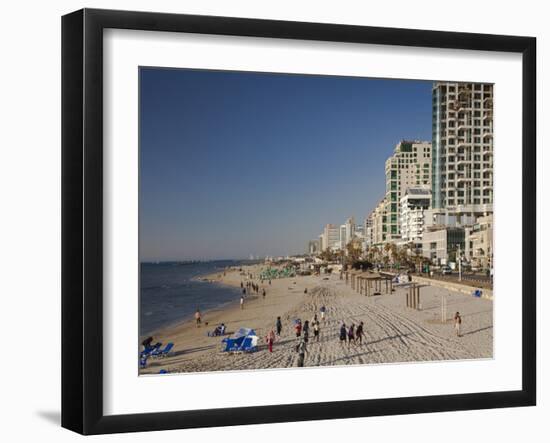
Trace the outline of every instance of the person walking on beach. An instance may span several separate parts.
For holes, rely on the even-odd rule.
[[[151,344],[153,340],[153,338],[154,337],[150,336],[149,337],[144,340],[143,339],[142,345],[144,349],[143,349],[144,351],[151,347]]]
[[[243,283],[241,280],[240,284],[241,290],[244,286]]]
[[[356,329],[356,333],[355,338],[356,342],[359,341],[359,344],[362,345],[362,340],[365,335],[363,330],[364,324],[362,320],[359,325],[358,325]]]
[[[240,301],[240,306],[241,310],[244,309],[244,298],[245,297],[241,296]]]
[[[197,308],[196,312],[195,313],[196,327],[199,327],[201,323],[201,314],[199,309]]]
[[[456,336],[459,337],[461,336],[461,327],[462,319],[460,313],[457,311],[454,317],[455,327]]]
[[[314,337],[317,342],[319,342],[320,327],[319,322],[318,320],[315,320],[313,324],[313,329]]]
[[[273,351],[273,345],[275,338],[275,334],[273,330],[271,330],[268,334],[266,338],[267,343],[269,352],[272,353]]]
[[[324,322],[325,318],[326,306],[325,308],[324,304],[320,309],[321,318]]]
[[[266,294],[266,291],[264,287],[262,290],[262,296],[265,301]]]
[[[243,288],[242,291],[242,296],[244,297],[246,294],[246,288]]]
[[[342,324],[340,328],[340,333],[339,337],[341,345],[344,344],[345,344],[347,336],[347,331],[345,323],[342,323]]]
[[[297,366],[299,367],[303,367],[304,365],[305,359],[305,355],[308,351],[307,348],[307,343],[303,340],[301,340],[296,349],[298,353],[298,362]]]
[[[351,343],[354,342],[355,344],[355,327],[352,323],[348,330],[348,347],[350,347]]]
[[[295,325],[295,329],[296,337],[299,338],[301,337],[302,327],[301,321],[299,320],[298,320]]]
[[[280,336],[282,330],[282,326],[281,317],[279,316],[277,317],[276,326],[277,336]]]
[[[307,319],[304,324],[303,329],[304,336],[303,338],[306,343],[308,342],[309,338],[309,322]]]

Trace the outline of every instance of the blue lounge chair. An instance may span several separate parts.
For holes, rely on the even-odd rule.
[[[140,368],[144,369],[147,365],[147,356],[142,356],[140,359]]]
[[[165,357],[169,354],[172,349],[174,345],[171,341],[170,343],[167,344],[164,349],[159,349],[161,348],[156,349],[151,355],[151,357]]]
[[[161,343],[158,343],[153,346],[150,346],[140,352],[140,357],[147,357],[151,355],[159,349],[161,345]]]

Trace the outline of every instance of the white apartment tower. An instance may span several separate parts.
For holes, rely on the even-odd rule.
[[[340,235],[340,246],[343,250],[344,249],[347,243],[346,229],[346,225],[345,224],[341,224],[339,229]]]
[[[404,195],[401,199],[400,224],[400,232],[402,240],[408,243],[412,242],[416,244],[421,243],[426,222],[425,217],[425,211],[431,207],[431,190],[426,187],[411,187],[406,190]]]
[[[355,234],[356,226],[354,217],[352,216],[346,220],[345,227],[345,244],[342,246],[345,247],[355,236]]]
[[[409,187],[427,186],[429,189],[432,185],[432,143],[425,141],[404,141],[398,143],[395,148],[393,155],[387,159],[385,164],[386,184],[386,193],[385,197],[386,203],[386,233],[384,241],[399,241],[401,237],[399,225],[400,209],[400,202],[406,191]]]
[[[338,226],[332,224],[328,224],[324,226],[323,239],[323,243],[324,249],[337,249],[340,244],[340,230]]]
[[[387,218],[386,209],[387,203],[385,198],[382,198],[374,209],[369,216],[371,220],[371,229],[372,245],[375,246],[380,245],[386,241],[387,235]]]
[[[436,82],[433,86],[432,98],[433,102],[432,177],[432,204],[434,209],[461,216],[477,217],[492,213],[493,195],[493,84]]]
[[[365,218],[364,223],[364,228],[363,228],[366,246],[368,247],[372,246],[374,242],[373,239],[373,217],[370,215]]]

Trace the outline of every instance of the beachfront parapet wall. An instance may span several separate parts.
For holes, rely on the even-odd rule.
[[[381,274],[369,272],[353,271],[342,271],[340,275],[340,279],[345,281],[345,284],[349,286],[354,290],[362,295],[370,296],[377,295],[381,295],[383,286],[385,290],[385,294],[390,294],[394,291],[393,282],[394,275],[388,274]],[[493,293],[492,289],[477,288],[463,284],[444,281],[415,276],[412,276],[412,283],[437,287],[462,294],[471,296],[476,290],[481,292],[481,298],[493,300]],[[420,294],[418,294],[418,299],[417,304],[420,303]]]
[[[415,282],[445,289],[451,291],[457,292],[462,294],[471,296],[476,290],[481,291],[481,298],[493,300],[493,290],[491,289],[477,288],[470,286],[458,283],[451,282],[421,277],[416,276],[412,276],[412,281]]]

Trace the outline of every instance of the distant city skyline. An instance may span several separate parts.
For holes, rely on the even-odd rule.
[[[140,68],[140,261],[238,259],[304,253],[309,240],[316,239],[326,223],[341,224],[352,215],[359,224],[385,194],[384,162],[401,139],[432,140],[432,81],[378,79],[156,68]]]

